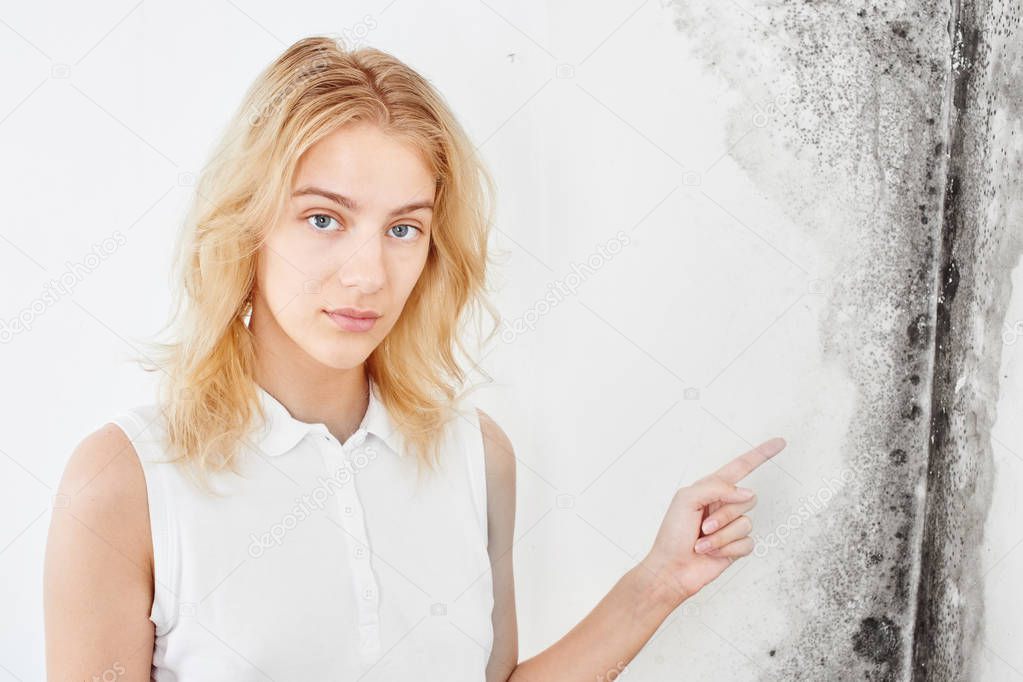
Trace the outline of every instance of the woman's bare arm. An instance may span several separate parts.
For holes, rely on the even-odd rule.
[[[585,619],[557,643],[524,663],[519,663],[512,552],[515,514],[515,458],[511,442],[501,427],[480,409],[487,463],[489,551],[494,575],[494,645],[487,671],[487,682],[507,682],[511,680],[586,680],[613,679],[650,638],[659,625],[681,601],[679,593],[671,589],[645,565],[627,573]]]
[[[514,589],[511,568],[511,549],[514,519],[514,474],[515,458],[510,441],[497,424],[480,411],[487,451],[490,490],[491,524],[499,538],[491,537],[492,557],[496,555],[509,564],[500,571],[495,569],[495,645],[487,675],[488,682],[537,682],[549,680],[588,682],[617,679],[666,618],[682,603],[727,568],[735,560],[752,552],[749,517],[742,515],[756,504],[755,496],[734,484],[784,447],[783,439],[773,439],[734,459],[719,470],[692,485],[678,490],[670,505],[651,551],[619,580],[587,616],[557,642],[525,662],[517,663],[517,636],[514,612]],[[696,540],[705,537],[711,545],[707,551],[695,551]],[[497,604],[503,602],[507,605],[499,612]],[[711,519],[718,525],[710,528]]]
[[[506,682],[518,663],[518,644],[512,554],[516,503],[515,459],[510,440],[502,429],[483,410],[479,411],[486,455],[487,502],[488,506],[488,549],[493,573],[494,605],[492,620],[494,631],[494,645],[486,672],[486,682]]]
[[[141,464],[124,432],[114,424],[107,424],[84,439],[73,452],[65,468],[54,503],[45,556],[44,598],[47,680],[114,679],[150,679],[155,626],[149,619],[153,596],[152,551],[146,488]]]
[[[598,682],[618,679],[627,665],[650,639],[660,625],[684,600],[682,592],[671,585],[667,576],[658,574],[656,569],[643,562],[624,574],[589,614],[557,642],[533,657],[519,664],[508,678],[508,682],[537,682],[551,680],[562,682]]]

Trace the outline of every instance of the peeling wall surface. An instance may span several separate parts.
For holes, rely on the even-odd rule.
[[[635,682],[783,680],[968,680],[1023,682],[1023,425],[1023,270],[1018,265],[1023,242],[1023,10],[1020,0],[845,2],[759,0],[311,1],[296,8],[280,2],[172,3],[63,3],[62,9],[15,2],[0,12],[0,50],[11,67],[0,95],[0,186],[8,188],[0,244],[2,413],[8,416],[0,442],[0,681],[44,679],[42,568],[49,513],[64,464],[78,442],[123,408],[151,401],[155,380],[128,361],[166,320],[172,247],[197,177],[219,131],[259,70],[299,36],[325,32],[393,52],[438,85],[492,170],[498,188],[493,289],[504,324],[471,378],[484,386],[472,396],[509,433],[518,460],[515,568],[520,660],[558,642],[647,553],[673,494],[769,437],[784,436],[788,447],[741,482],[757,491],[752,534],[757,548],[670,614],[633,662],[590,679]]]

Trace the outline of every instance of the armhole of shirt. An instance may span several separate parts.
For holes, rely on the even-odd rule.
[[[148,427],[134,411],[126,411],[108,420],[122,429],[132,444],[144,472],[151,533],[154,588],[150,620],[154,623],[156,636],[162,636],[172,628],[177,614],[174,594],[175,576],[172,570],[173,535],[170,531],[166,482],[164,472],[159,467],[168,465],[151,457],[150,448],[156,442],[145,437]]]
[[[475,505],[478,513],[478,522],[481,528],[484,540],[484,546],[488,546],[488,493],[486,475],[486,454],[481,421],[475,403],[470,403],[471,421],[474,427],[469,435],[469,444],[467,455],[470,478]]]

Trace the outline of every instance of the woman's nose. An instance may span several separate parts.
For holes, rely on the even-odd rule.
[[[383,259],[383,236],[378,234],[359,235],[354,229],[349,240],[342,240],[339,256],[340,260],[336,272],[342,286],[359,288],[363,293],[374,293],[382,287],[385,275],[385,269]]]

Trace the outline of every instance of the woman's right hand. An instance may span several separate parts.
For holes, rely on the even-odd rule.
[[[686,487],[678,489],[665,515],[652,547],[642,564],[680,591],[681,600],[687,599],[717,577],[735,560],[751,553],[755,544],[749,536],[753,524],[745,513],[756,505],[756,496],[752,489],[737,487],[738,482],[786,446],[785,439],[778,437],[768,440],[734,459],[716,471]]]

